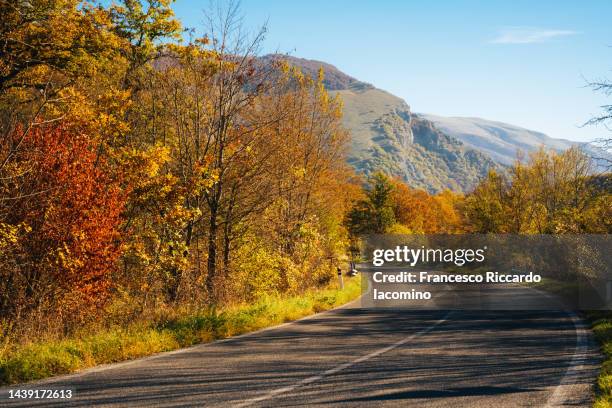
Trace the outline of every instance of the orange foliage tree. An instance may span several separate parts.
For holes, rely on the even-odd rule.
[[[97,155],[89,138],[76,129],[59,126],[32,127],[24,137],[17,128],[12,137],[23,145],[0,185],[3,199],[0,204],[1,242],[10,243],[12,250],[16,252],[18,261],[11,265],[0,265],[1,313],[7,315],[37,311],[43,314],[49,307],[68,318],[78,317],[79,311],[86,311],[88,307],[100,305],[106,299],[110,283],[109,277],[120,250],[117,232],[125,198],[118,188],[118,183],[107,174],[105,161]]]
[[[397,178],[393,179],[380,172],[373,175],[364,187],[366,198],[355,202],[352,209],[348,214],[346,221],[348,227],[353,236],[372,233],[415,234],[449,234],[460,233],[464,231],[464,221],[460,211],[463,205],[463,196],[447,190],[433,196],[423,190],[411,188],[401,180]]]
[[[447,191],[441,193],[436,195],[431,195],[426,191],[418,189],[413,189],[400,180],[395,179],[391,181],[393,187],[391,198],[393,204],[396,221],[405,226],[414,233],[427,233],[431,234],[440,233],[454,233],[461,232],[462,228],[462,220],[457,210],[461,197],[460,195]]]

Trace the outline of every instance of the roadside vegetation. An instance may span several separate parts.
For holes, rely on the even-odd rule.
[[[361,278],[347,278],[343,291],[334,287],[308,291],[299,296],[266,296],[253,303],[232,305],[217,309],[212,308],[195,312],[172,310],[153,311],[151,316],[131,324],[97,329],[94,334],[76,333],[72,338],[7,345],[0,352],[0,384],[19,383],[72,372],[101,364],[117,362],[229,337],[299,319],[303,317],[337,307],[358,298],[361,293]]]
[[[355,281],[343,292],[333,290],[337,268],[348,269],[350,237],[343,220],[354,198],[363,195],[360,181],[344,161],[349,136],[341,124],[341,100],[330,96],[322,84],[324,72],[313,78],[286,64],[281,57],[263,61],[259,55],[266,28],[246,36],[236,2],[219,2],[203,15],[207,35],[196,38],[173,15],[171,0],[123,0],[112,3],[82,0],[0,1],[0,344],[1,376],[4,382],[24,381],[103,363],[132,358],[260,328],[336,306],[357,296]]]
[[[594,405],[595,408],[605,408],[612,407],[612,315],[608,312],[589,312],[587,317],[591,324],[594,335],[600,346],[604,358],[597,382],[597,388],[596,399]]]

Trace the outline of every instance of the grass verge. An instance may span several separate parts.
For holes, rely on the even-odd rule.
[[[314,290],[299,296],[287,297],[270,297],[264,298],[253,304],[232,306],[221,310],[212,309],[171,319],[162,323],[134,323],[127,327],[101,331],[94,334],[59,340],[18,345],[9,348],[0,355],[0,385],[20,383],[73,372],[98,365],[128,360],[192,345],[224,338],[284,323],[339,306],[357,298],[360,294],[360,277],[346,280],[345,290],[332,289]]]
[[[609,312],[592,312],[586,315],[591,324],[594,335],[600,346],[605,358],[602,364],[599,376],[597,382],[597,390],[594,408],[605,408],[612,407],[612,314]]]

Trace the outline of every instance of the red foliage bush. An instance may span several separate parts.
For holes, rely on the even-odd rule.
[[[13,298],[29,304],[25,309],[40,308],[40,299],[51,299],[53,309],[68,317],[84,315],[88,308],[98,306],[107,299],[110,283],[110,276],[120,251],[118,230],[125,199],[117,181],[110,176],[106,163],[98,154],[89,137],[74,128],[62,126],[32,127],[22,139],[22,129],[15,130],[13,147],[21,139],[19,148],[13,156],[1,186],[3,201],[0,211],[1,221],[10,225],[22,225],[24,233],[19,238],[18,270],[4,271],[0,275],[12,274],[13,288],[5,288],[17,292],[24,287],[26,292]],[[26,305],[5,305],[9,309],[16,310]]]

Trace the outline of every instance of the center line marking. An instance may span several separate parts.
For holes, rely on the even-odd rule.
[[[322,379],[327,376],[335,374],[352,366],[366,361],[392,350],[406,343],[415,338],[423,335],[429,332],[442,323],[446,321],[453,312],[450,312],[430,326],[426,328],[384,348],[380,349],[351,361],[339,365],[333,368],[324,371],[320,374],[306,378],[292,385],[284,387],[271,391],[264,395],[243,401],[232,406],[239,408],[250,406],[257,403],[271,399],[282,394],[290,392],[301,386],[308,385]]]

